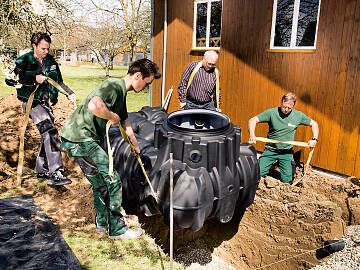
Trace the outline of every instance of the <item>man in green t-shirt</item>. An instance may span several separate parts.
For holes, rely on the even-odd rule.
[[[127,113],[126,102],[126,97],[127,91],[133,90],[137,93],[146,88],[154,79],[158,79],[161,76],[157,65],[148,59],[140,59],[131,64],[127,74],[123,79],[111,78],[106,80],[85,99],[81,103],[75,111],[65,123],[61,131],[62,142],[61,147],[76,159],[86,177],[92,185],[96,215],[95,220],[96,228],[96,232],[101,233],[107,231],[110,239],[131,238],[135,238],[141,235],[141,229],[128,229],[125,220],[120,211],[122,200],[122,185],[119,175],[115,170],[113,180],[109,175],[109,157],[99,144],[100,139],[105,135],[107,120],[113,125],[121,124],[134,147],[135,156],[140,154],[140,148],[135,136]]]
[[[284,95],[282,98],[280,107],[272,108],[265,111],[249,120],[248,128],[250,136],[249,143],[256,143],[255,129],[258,122],[267,122],[269,126],[269,130],[267,138],[280,141],[293,141],[296,130],[299,125],[310,125],[312,129],[313,137],[308,143],[311,148],[315,147],[318,140],[319,129],[317,122],[313,120],[301,112],[294,109],[296,101],[296,95],[290,92]],[[292,168],[293,152],[292,145],[279,143],[267,143],[264,151],[259,160],[260,170],[261,177],[266,177],[273,163],[278,160],[281,178],[282,182],[291,184],[292,180]]]

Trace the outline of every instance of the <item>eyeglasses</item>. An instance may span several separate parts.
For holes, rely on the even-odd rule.
[[[210,67],[215,67],[216,65],[216,63],[211,63],[207,62],[207,65]]]

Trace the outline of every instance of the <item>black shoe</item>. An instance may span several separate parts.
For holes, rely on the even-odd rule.
[[[72,181],[64,176],[60,170],[58,170],[51,174],[50,174],[48,179],[47,182],[48,185],[53,185],[57,186],[71,184],[72,182]]]
[[[43,182],[44,180],[48,179],[50,175],[49,172],[44,172],[42,173],[37,173],[37,179],[39,182]]]

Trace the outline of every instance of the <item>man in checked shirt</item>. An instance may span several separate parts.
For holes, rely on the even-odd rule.
[[[221,97],[220,85],[219,90],[218,101],[216,95],[216,71],[219,72],[215,69],[218,58],[218,54],[214,51],[205,51],[204,57],[202,61],[195,61],[190,63],[186,68],[182,75],[178,88],[178,93],[180,101],[180,109],[206,109],[216,111],[217,102],[219,102],[219,107],[220,109]],[[193,79],[189,85],[190,78],[195,69],[195,73]],[[196,71],[197,66],[200,68]]]

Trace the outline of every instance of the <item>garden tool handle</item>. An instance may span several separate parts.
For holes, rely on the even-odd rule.
[[[309,147],[309,143],[305,142],[293,141],[280,141],[267,138],[261,137],[255,137],[257,141],[259,141],[269,143],[281,143],[294,145],[304,147]]]
[[[157,203],[158,201],[158,199],[156,194],[149,179],[139,154],[136,153],[133,145],[130,140],[125,131],[121,125],[120,123],[119,125],[118,125],[122,135],[125,141],[127,141],[129,144],[132,152],[135,153],[137,160],[148,183],[151,190],[151,192],[153,196]]]

